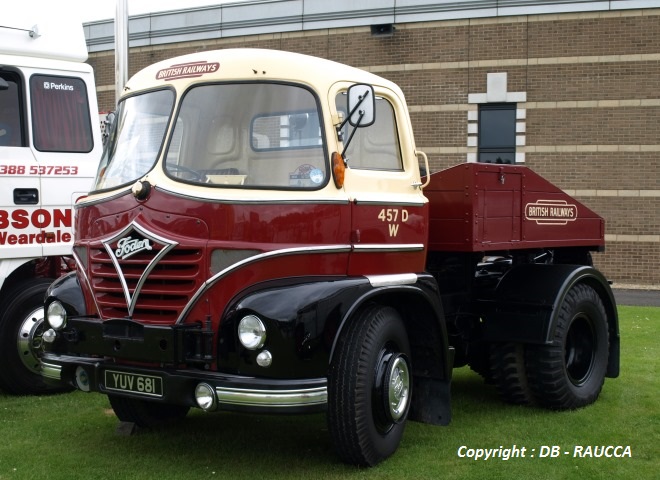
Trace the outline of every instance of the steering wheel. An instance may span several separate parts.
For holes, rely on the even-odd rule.
[[[191,168],[187,167],[177,164],[167,164],[166,167],[169,173],[181,173],[185,175],[176,175],[180,178],[184,180],[190,180],[197,181],[203,184],[206,175]]]

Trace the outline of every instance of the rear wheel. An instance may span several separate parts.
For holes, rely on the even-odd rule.
[[[554,335],[553,343],[549,345],[530,345],[527,349],[528,376],[531,388],[538,403],[551,409],[568,409],[577,408],[593,403],[598,397],[603,385],[608,362],[609,338],[607,316],[602,300],[594,289],[587,285],[579,284],[571,288],[562,303]]]
[[[53,279],[37,278],[25,281],[19,284],[7,293],[0,307],[0,389],[11,394],[35,394],[52,393],[70,389],[65,385],[54,387],[46,384],[41,376],[40,357],[43,352],[43,334],[46,329],[43,306],[45,294]]]
[[[525,347],[522,343],[506,342],[504,343],[493,343],[490,352],[490,377],[495,385],[499,394],[501,399],[507,403],[524,405],[532,403],[533,399],[532,393],[528,383],[525,362]]]
[[[365,309],[348,325],[339,342],[330,369],[328,384],[328,423],[335,447],[339,455],[345,462],[365,466],[375,465],[395,452],[401,440],[411,400],[412,386],[412,372],[410,362],[410,348],[405,327],[398,313],[393,308],[371,305]]]
[[[184,418],[189,411],[189,407],[153,402],[137,399],[108,395],[110,403],[116,415],[120,421],[133,423],[139,427],[148,428],[153,428],[158,427],[170,422]]]

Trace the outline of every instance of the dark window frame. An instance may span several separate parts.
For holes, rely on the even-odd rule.
[[[477,161],[481,163],[504,163],[515,164],[516,142],[516,114],[517,104],[513,103],[494,103],[492,104],[482,104],[479,106],[478,129],[478,150]],[[486,135],[489,127],[488,122],[492,122],[493,118],[484,119],[484,112],[491,114],[495,112],[506,112],[507,117],[510,117],[513,113],[512,120],[511,130],[508,130],[508,126],[505,126],[506,131],[506,135],[510,139],[496,143],[489,143],[488,138]],[[504,118],[499,121],[510,121],[509,118]],[[510,159],[501,157],[506,155],[508,157],[510,154]],[[498,139],[503,137],[498,135]]]
[[[4,70],[3,68],[0,72],[5,80],[14,84],[16,88],[17,101],[15,107],[17,108],[18,120],[13,122],[12,126],[18,128],[18,135],[13,131],[14,140],[3,146],[24,147],[28,146],[28,140],[26,124],[25,105],[25,82],[23,77],[20,73],[10,70]],[[0,123],[2,123],[2,119],[0,117]]]

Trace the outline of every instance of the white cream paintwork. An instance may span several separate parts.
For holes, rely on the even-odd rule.
[[[350,201],[356,201],[360,203],[381,203],[385,205],[404,205],[408,204],[419,205],[426,203],[426,199],[416,184],[420,183],[419,163],[415,154],[415,144],[407,107],[403,93],[398,86],[380,77],[376,77],[377,81],[371,81],[376,97],[382,97],[388,100],[394,109],[403,165],[403,171],[381,171],[370,169],[358,169],[350,168],[350,158],[348,164],[345,186]],[[335,99],[340,92],[349,88],[356,81],[337,81],[328,92],[328,105],[333,115],[337,115]]]
[[[50,9],[29,8],[29,6],[22,7],[18,4],[13,4],[3,3],[0,33],[0,53],[25,58],[29,57],[35,59],[36,65],[45,68],[53,68],[54,64],[48,65],[49,62],[68,61],[77,65],[83,65],[88,56],[87,47],[82,23],[76,23],[73,16],[54,18]],[[60,5],[53,1],[54,8],[67,8],[69,5]],[[16,65],[15,61],[4,63],[0,59],[0,64],[9,65]]]
[[[1,195],[0,208],[8,212],[18,209],[32,212],[42,208],[49,211],[73,209],[76,200],[86,195],[91,187],[103,149],[97,112],[98,110],[93,71],[90,65],[81,66],[72,62],[52,60],[46,62],[51,68],[36,68],[36,59],[0,55],[0,61],[10,59],[14,62],[13,67],[20,71],[25,82],[24,88],[28,106],[26,110],[29,144],[25,147],[0,147],[0,165],[21,165],[25,167],[25,175],[0,176]],[[33,147],[33,124],[29,83],[30,76],[36,74],[77,77],[85,82],[90,113],[91,130],[94,144],[91,152],[79,153],[42,152]],[[64,242],[42,243],[32,242],[0,245],[3,258],[23,258],[71,254],[73,227],[50,225],[43,229],[30,225],[26,228],[12,228],[11,223],[2,231],[8,235],[35,235],[44,230],[66,235],[72,240]],[[38,190],[39,202],[34,205],[14,205],[13,192],[17,188],[32,188]],[[57,167],[76,167],[76,175],[30,174],[30,166],[37,166],[51,172]],[[30,67],[24,67],[22,63],[28,63]]]
[[[336,130],[339,119],[335,105],[335,95],[355,83],[365,83],[375,86],[377,95],[388,98],[395,108],[405,171],[397,172],[347,169],[345,188],[337,189],[331,178],[324,188],[314,191],[268,190],[258,190],[230,188],[211,188],[174,181],[163,173],[162,156],[156,165],[142,180],[147,180],[154,186],[177,195],[211,201],[238,202],[333,202],[344,203],[354,200],[393,204],[422,204],[426,201],[419,188],[412,186],[420,181],[418,164],[409,117],[403,94],[397,85],[383,78],[359,69],[324,59],[288,52],[259,49],[228,49],[213,51],[206,51],[182,56],[158,62],[136,73],[128,82],[124,91],[125,96],[160,87],[168,87],[176,89],[178,102],[185,91],[196,83],[222,82],[259,81],[290,82],[306,86],[314,91],[320,100],[329,156],[335,151],[342,152],[343,146],[338,140]],[[192,78],[180,78],[172,80],[157,80],[158,72],[180,64],[196,63],[219,63],[217,71]],[[100,201],[126,189],[124,185],[117,189],[91,195],[81,203]],[[354,190],[348,186],[352,183],[358,185]],[[326,162],[329,170],[330,159]]]

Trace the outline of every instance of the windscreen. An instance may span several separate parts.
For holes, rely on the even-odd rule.
[[[157,160],[164,138],[174,101],[174,93],[170,90],[160,90],[126,98],[119,105],[116,115],[102,159],[100,163],[95,186],[96,190],[110,189],[136,181],[150,171]]]
[[[316,98],[311,91],[301,86],[271,83],[240,83],[203,85],[194,87],[187,92],[182,101],[165,159],[165,170],[170,177],[183,182],[223,188],[317,189],[327,184],[328,176],[323,129]]]

